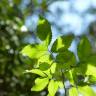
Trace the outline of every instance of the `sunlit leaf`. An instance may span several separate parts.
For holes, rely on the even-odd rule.
[[[96,96],[96,94],[92,89],[92,88],[87,85],[85,86],[79,86],[78,89],[81,95],[82,94],[84,96]]]
[[[49,53],[47,54],[46,54],[38,59],[38,62],[39,64],[45,62],[49,64],[51,64],[53,62],[51,57]]]
[[[53,87],[57,86],[55,87],[59,86],[57,87],[63,89],[64,87],[63,82],[61,81],[55,81],[55,82],[56,85]],[[51,94],[49,93],[47,96],[54,96],[56,95],[53,95],[53,93]],[[56,87],[54,91],[55,93],[54,94],[56,93]],[[52,90],[50,88],[50,93]],[[52,82],[51,80],[51,83],[53,86]],[[51,88],[51,85],[50,86]],[[57,88],[57,90],[58,90],[58,89]]]
[[[49,79],[47,78],[42,78],[44,79],[38,78],[35,80],[35,84],[31,89],[31,91],[40,91],[44,89],[47,85],[49,81]]]
[[[29,45],[25,46],[21,52],[22,54],[29,57],[33,59],[35,58],[39,58],[48,53],[47,51],[47,47],[42,44],[35,44],[33,45]]]
[[[48,77],[50,80],[52,77],[52,73],[51,75],[50,69],[43,71]]]
[[[94,75],[92,76],[96,77],[96,66],[94,66],[90,64],[87,65],[86,75]]]
[[[69,96],[79,96],[78,91],[76,87],[73,87],[69,89]]]
[[[53,44],[51,50],[53,52],[63,51],[67,49],[67,47],[68,49],[71,44],[74,37],[73,35],[69,35],[67,36],[62,36],[56,39],[56,40]]]
[[[43,73],[44,72],[39,69],[33,69],[31,70],[26,70],[27,73],[33,73],[43,77],[45,77],[47,76]]]
[[[63,90],[64,86],[64,85],[62,81],[57,81],[58,83],[59,88],[62,88]]]
[[[70,84],[74,85],[75,84],[74,80],[74,76],[72,70],[69,70],[68,74],[69,72],[68,76],[69,74],[68,78],[69,77]]]
[[[58,82],[53,80],[52,79],[49,83],[48,88],[49,96],[55,96],[56,93],[58,89]]]
[[[86,75],[91,75],[95,77],[96,77],[96,55],[93,55],[89,57],[87,61],[87,64]]]
[[[79,73],[83,75],[89,75],[87,76],[91,75],[95,77],[96,77],[96,62],[95,58],[96,60],[96,55],[92,55],[94,56],[89,56],[88,60],[85,61],[87,62],[83,62],[79,64],[79,65],[75,70],[75,72]]]
[[[56,67],[56,63],[53,63],[50,69],[51,69],[51,73],[55,73]]]
[[[91,75],[88,77],[88,81],[92,84],[96,84],[96,77],[95,77]]]

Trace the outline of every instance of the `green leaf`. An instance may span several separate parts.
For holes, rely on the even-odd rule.
[[[78,67],[75,67],[65,72],[65,78],[67,78],[72,86],[75,86],[76,83],[78,83],[78,77],[77,79],[78,71],[76,68]]]
[[[63,52],[59,52],[59,53],[56,57],[56,61],[61,64],[71,63],[70,64],[66,64],[68,65],[66,67],[70,65],[71,64],[72,65],[76,64],[76,59],[74,54],[72,53],[74,52],[71,52],[67,50]]]
[[[54,73],[53,76],[56,80],[61,80],[62,74],[60,69],[62,69],[62,66],[60,66],[64,64],[56,64],[56,68]]]
[[[48,87],[49,96],[55,96],[56,93],[58,89],[58,82],[53,80],[50,80]]]
[[[78,47],[78,56],[81,61],[82,61],[88,58],[88,56],[90,56],[92,50],[91,49],[91,45],[87,37],[83,36],[85,37],[81,37],[83,38],[81,39],[79,44]]]
[[[74,80],[74,76],[72,70],[69,70],[69,80],[72,85],[76,84],[75,83]]]
[[[39,65],[39,69],[43,71],[48,70],[50,68],[50,64],[49,64],[45,62],[44,62],[40,64]]]
[[[87,76],[91,75],[95,77],[96,77],[96,55],[92,55],[94,56],[89,56],[89,58],[85,61],[87,62],[81,62],[78,67],[78,68],[75,69],[75,72],[79,73],[83,75],[89,75]]]
[[[31,89],[31,91],[42,91],[47,85],[49,81],[49,79],[47,78],[42,78],[44,79],[38,78],[35,80],[35,84]]]
[[[56,63],[53,63],[50,69],[51,69],[51,72],[52,74],[55,73],[56,67]]]
[[[49,44],[51,41],[52,35],[51,30],[51,26],[47,20],[42,17],[41,16],[39,22],[38,20],[37,32],[37,36],[43,41],[45,41],[46,45],[50,45]]]
[[[26,70],[27,73],[33,73],[43,77],[47,77],[46,76],[43,71],[42,71],[38,69],[34,69],[30,70]]]
[[[49,64],[51,64],[53,61],[49,53],[47,54],[46,54],[38,59],[38,64],[45,62]]]
[[[66,36],[62,36],[56,39],[56,40],[53,44],[51,50],[53,52],[63,51],[69,48],[71,44],[74,37],[73,35],[70,35]]]
[[[87,63],[87,64],[86,67],[87,65],[86,75],[91,75],[95,77],[96,77],[96,54],[92,55],[88,58]]]
[[[50,94],[46,95],[49,96],[50,96]]]
[[[49,96],[50,96],[50,94],[46,95]]]
[[[13,0],[15,4],[20,4],[21,1],[19,0]]]
[[[87,85],[85,86],[79,86],[78,89],[80,93],[84,96],[96,96],[96,94],[92,89],[92,88]]]
[[[69,89],[69,96],[79,96],[77,89],[78,88],[73,87]],[[84,94],[84,96],[85,96],[85,95]]]
[[[62,81],[55,81],[56,85],[56,88],[58,85],[58,88],[62,88],[63,90],[64,86],[64,85]],[[47,96],[55,96],[53,95],[49,93]],[[50,84],[50,86],[51,86],[51,85]],[[58,89],[57,88],[57,90],[58,90]]]
[[[32,44],[34,45],[29,45],[25,46],[21,52],[22,54],[29,57],[33,59],[36,58],[38,59],[39,58],[48,53],[47,51],[47,47],[43,44]]]
[[[87,65],[86,75],[91,75],[95,77],[96,77],[96,66],[94,66],[90,64]]]
[[[62,88],[63,90],[64,86],[64,85],[62,81],[57,81],[58,83],[59,88]]]
[[[43,71],[48,77],[50,80],[52,77],[52,73],[51,75],[50,69]]]
[[[90,75],[88,79],[89,83],[94,84],[96,84],[96,77],[95,77],[91,75]]]

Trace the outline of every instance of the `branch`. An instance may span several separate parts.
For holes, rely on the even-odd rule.
[[[62,78],[62,80],[64,87],[65,92],[65,96],[67,96],[67,89],[65,85],[64,80],[65,79],[64,74],[61,68]]]

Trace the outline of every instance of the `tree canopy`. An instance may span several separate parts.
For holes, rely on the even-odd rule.
[[[71,31],[74,30],[69,26],[71,26],[69,21],[70,18],[67,19],[68,13],[64,18],[66,22],[68,23],[64,25],[64,27],[61,23],[57,24],[60,18],[49,10],[49,6],[58,0],[4,0],[0,0],[0,96],[65,96],[80,96],[78,95],[87,96],[96,96],[96,92],[93,89],[96,83],[96,43],[96,32],[95,27],[96,25],[94,21],[89,27],[89,22],[87,22],[88,24],[87,23],[89,30],[88,32],[81,35],[77,35],[72,33]],[[74,40],[78,40],[77,49],[76,47],[75,53],[71,50],[70,49]],[[60,32],[58,36],[54,39],[56,33],[52,30],[54,26]],[[65,26],[68,27],[69,30],[71,34],[66,34],[62,34],[62,30],[66,33],[66,29]],[[47,16],[49,13],[52,17],[56,17],[54,22],[50,20]],[[78,8],[80,8],[78,4],[78,7],[75,11],[83,16],[85,16],[82,10],[80,12],[82,13],[79,13]],[[56,12],[59,14],[63,12],[58,7]],[[89,11],[93,14],[96,10],[92,6],[93,10]],[[63,95],[59,94],[61,89],[65,92],[64,93]],[[66,2],[63,4],[70,4],[65,0],[63,1],[61,0],[58,1]],[[64,6],[64,11],[68,10]],[[59,26],[63,26],[65,30],[64,30]],[[80,27],[77,28],[81,27],[76,23],[78,22],[74,22]],[[30,22],[34,22],[31,25]],[[33,16],[36,18],[31,18]],[[84,3],[80,3],[81,5]],[[76,15],[71,15],[74,16]],[[75,20],[74,18],[73,21]],[[91,18],[90,21],[91,22]]]

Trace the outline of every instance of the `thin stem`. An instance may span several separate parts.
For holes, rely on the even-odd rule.
[[[62,81],[64,86],[65,94],[65,96],[67,96],[67,89],[64,82],[65,77],[64,79],[64,74],[61,68],[62,77]]]
[[[67,89],[64,85],[65,95],[66,96],[67,96]]]

